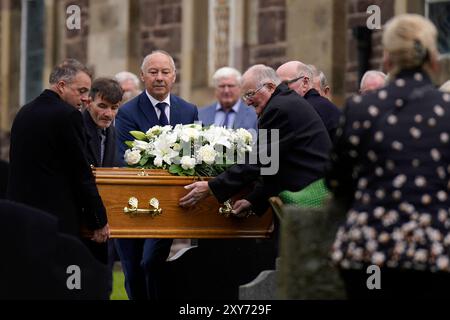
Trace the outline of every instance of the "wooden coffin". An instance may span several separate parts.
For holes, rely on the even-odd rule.
[[[96,168],[94,172],[99,191],[107,211],[111,234],[111,238],[268,238],[273,230],[271,208],[262,217],[254,216],[243,218],[237,218],[218,213],[222,205],[211,195],[192,208],[183,208],[178,205],[179,199],[188,192],[183,187],[199,179],[198,178],[174,176],[163,170],[147,170],[127,168]],[[128,203],[132,196],[138,200],[137,210]],[[152,206],[148,203],[152,199]]]

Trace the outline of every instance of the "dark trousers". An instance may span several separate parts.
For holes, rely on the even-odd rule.
[[[164,265],[169,255],[173,239],[115,239],[115,244],[117,252],[120,258],[125,277],[125,286],[129,299],[134,300],[159,300],[164,283]]]
[[[367,284],[367,280],[374,272],[366,272],[367,268],[363,268],[362,270],[350,269],[349,270],[341,269],[340,273],[344,283],[348,299],[409,299],[413,298],[426,299],[447,299],[450,286],[450,273],[446,272],[434,272],[403,269],[385,268],[380,268],[381,289],[368,289]]]

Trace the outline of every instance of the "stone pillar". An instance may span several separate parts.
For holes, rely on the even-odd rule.
[[[88,63],[88,46],[89,24],[90,20],[89,16],[91,12],[90,7],[91,2],[88,0],[66,0],[59,2],[62,7],[59,8],[58,16],[59,14],[64,18],[59,21],[59,26],[66,31],[62,33],[62,40],[61,47],[63,48],[61,54],[61,60],[65,58],[74,58],[85,64]],[[77,5],[81,10],[81,24],[80,29],[73,29],[71,30],[66,27],[66,21],[67,17],[66,10],[71,5]],[[96,4],[96,1],[92,2]]]
[[[345,2],[333,0],[303,1],[287,0],[287,42],[289,45],[287,48],[287,60],[299,60],[307,64],[313,64],[320,70],[324,72],[330,84],[333,102],[340,106],[343,99],[343,88],[345,65],[345,46],[341,45],[345,42]]]
[[[19,92],[20,70],[20,43],[21,5],[21,1],[5,0],[0,1],[0,158],[7,160],[9,152],[9,133],[12,122],[19,108]]]
[[[87,60],[89,64],[95,66],[95,77],[106,76],[110,77],[121,71],[128,70],[129,26],[129,1],[119,0],[96,0],[89,3],[89,32],[87,36]]]
[[[42,81],[44,58],[44,0],[22,0],[22,12],[21,35],[21,64],[20,104],[22,105],[30,101],[41,93],[43,88]]]

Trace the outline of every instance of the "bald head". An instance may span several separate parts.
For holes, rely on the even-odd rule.
[[[374,70],[368,70],[363,76],[361,80],[360,87],[360,93],[363,94],[376,90],[384,86],[385,86],[386,80],[386,74],[380,71]]]
[[[303,97],[312,87],[312,81],[313,77],[312,70],[305,64],[299,61],[289,61],[279,67],[276,72],[281,81],[287,84],[289,88],[295,91]]]

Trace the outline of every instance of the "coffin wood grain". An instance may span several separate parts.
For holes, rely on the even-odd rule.
[[[178,204],[179,199],[188,192],[182,187],[199,179],[198,178],[174,176],[162,170],[145,170],[125,168],[96,168],[94,172],[99,191],[107,211],[112,238],[268,238],[273,231],[272,216],[272,211],[268,210],[262,217],[253,216],[244,219],[224,217],[218,214],[220,205],[212,195],[192,208],[181,208]],[[133,196],[139,200],[139,208],[148,208],[148,200],[153,197],[159,200],[163,213],[159,216],[154,217],[144,214],[139,214],[135,216],[127,215],[122,211],[127,205],[128,199]]]

